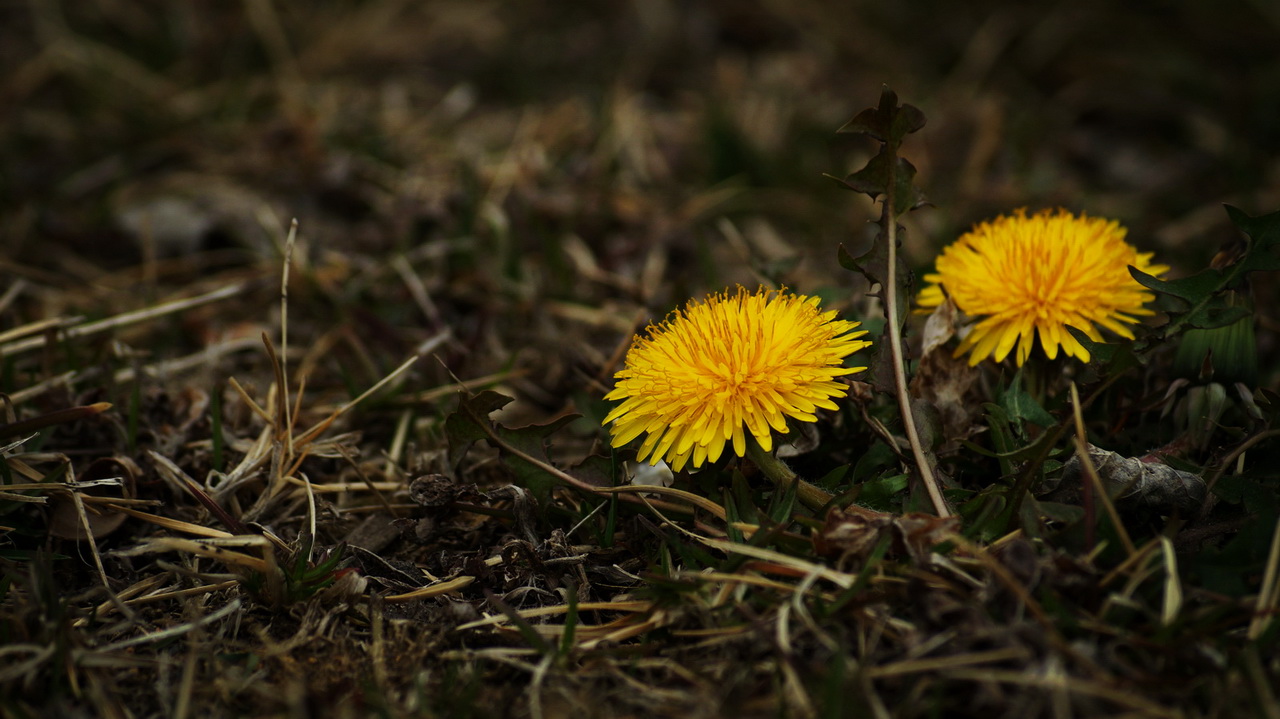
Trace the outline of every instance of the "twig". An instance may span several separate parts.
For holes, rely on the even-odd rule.
[[[930,464],[924,452],[915,423],[908,392],[901,333],[898,317],[897,276],[897,223],[895,214],[896,154],[891,152],[889,167],[889,176],[883,202],[882,224],[886,234],[888,260],[887,285],[885,289],[886,315],[889,324],[890,346],[897,399],[904,427],[916,465],[938,517],[950,517],[951,513],[942,495]],[[892,151],[892,143],[887,144]]]

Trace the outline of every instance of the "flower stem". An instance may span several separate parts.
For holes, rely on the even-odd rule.
[[[797,497],[804,506],[816,512],[827,506],[833,498],[832,494],[802,479],[772,452],[765,451],[754,437],[749,436],[747,443],[747,455],[760,470],[762,474],[778,487],[784,490],[794,485]]]
[[[901,330],[898,316],[897,245],[894,189],[896,184],[895,171],[896,157],[891,157],[889,176],[883,201],[882,224],[884,228],[888,255],[887,284],[885,288],[886,316],[889,324],[890,344],[896,391],[900,412],[907,437],[916,465],[936,512],[939,517],[949,517],[951,513],[941,493],[921,443],[910,404],[903,356]]]

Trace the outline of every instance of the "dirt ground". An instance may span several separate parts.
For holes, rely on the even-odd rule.
[[[1217,3],[765,2],[500,3],[480,0],[191,3],[101,1],[0,3],[0,563],[0,709],[4,716],[768,717],[1280,717],[1280,508],[1275,271],[1280,197],[1280,7],[1260,0]],[[1119,220],[1138,249],[1155,253],[1192,300],[1167,295],[1136,341],[1085,365],[1056,359],[1021,373],[1011,364],[920,363],[923,315],[906,320],[914,397],[932,429],[926,444],[957,517],[932,517],[891,388],[874,369],[784,453],[794,469],[836,499],[817,511],[765,481],[754,463],[731,456],[648,494],[632,491],[634,447],[610,449],[604,401],[632,337],[688,300],[737,286],[786,285],[872,330],[874,368],[886,367],[884,308],[865,278],[837,261],[875,243],[880,205],[835,183],[877,155],[875,139],[836,132],[887,88],[928,119],[900,148],[929,203],[903,216],[902,259],[917,275],[974,223],[1019,209],[1061,208]],[[1174,507],[1160,483],[1145,502],[1079,488],[1126,462],[1170,468],[1205,500]],[[1238,324],[1177,323],[1205,307],[1233,311]],[[1179,359],[1184,344],[1222,341],[1207,361]],[[1096,458],[1074,482],[1062,478],[1074,454]],[[1229,373],[1227,346],[1255,370]]]

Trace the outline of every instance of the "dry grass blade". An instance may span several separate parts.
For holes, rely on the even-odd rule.
[[[0,347],[7,343],[17,339],[31,335],[42,334],[51,329],[60,329],[71,326],[83,321],[83,317],[76,316],[72,317],[56,317],[26,324],[0,333]],[[7,298],[12,293],[6,293]]]
[[[1070,387],[1073,413],[1076,430],[1075,444],[1076,454],[1093,490],[1092,496],[1096,497],[1105,509],[1115,531],[1129,556],[1134,555],[1137,550],[1115,507],[1111,496],[1100,478],[1088,452],[1087,436],[1082,415],[1077,387],[1073,381]]]
[[[865,669],[868,676],[879,679],[909,674],[936,671],[946,673],[952,670],[977,665],[1013,661],[1026,661],[1030,658],[1026,649],[1017,647],[923,659],[914,659],[891,663]]]
[[[229,354],[243,351],[258,345],[255,340],[248,338],[234,338],[223,342],[211,345],[200,351],[186,356],[154,363],[139,368],[125,367],[110,375],[112,381],[121,385],[137,381],[139,377],[158,378],[170,377],[199,367],[206,366]],[[9,397],[14,404],[23,403],[57,388],[63,388],[73,384],[87,382],[102,375],[95,366],[81,370],[74,370],[59,374],[12,393]]]
[[[1161,623],[1166,626],[1172,625],[1180,615],[1183,603],[1183,596],[1181,587],[1176,554],[1171,540],[1165,536],[1160,536],[1159,541],[1164,561],[1165,580],[1161,613]]]
[[[170,552],[180,552],[215,560],[229,567],[246,569],[250,571],[268,574],[277,567],[270,549],[272,544],[263,537],[252,535],[198,540],[170,537],[164,537],[148,540],[134,547],[118,550],[114,554],[127,557]],[[263,556],[259,557],[230,549],[245,547],[262,549]]]
[[[230,532],[150,513],[140,511],[116,502],[109,501],[104,504],[109,509],[150,523],[163,528],[192,535],[211,538],[225,538],[235,536]]]
[[[170,459],[151,450],[150,454],[160,472],[161,476],[169,481],[179,490],[195,499],[211,513],[234,535],[241,535],[249,533],[246,527],[239,519],[234,517],[213,498],[206,494],[200,486]]]
[[[396,404],[429,404],[445,398],[456,396],[460,392],[472,392],[479,389],[489,388],[516,378],[523,377],[526,373],[520,370],[512,370],[487,375],[467,380],[458,381],[415,393],[401,395],[394,400]]]
[[[691,571],[681,571],[673,574],[672,578],[703,582],[722,582],[726,584],[742,584],[762,588],[773,589],[789,593],[796,591],[796,586],[757,575],[708,571],[695,572]],[[781,569],[783,565],[772,565]],[[828,595],[823,598],[833,598]]]
[[[1270,549],[1254,611],[1254,617],[1249,626],[1247,636],[1254,641],[1269,629],[1275,622],[1280,621],[1280,519],[1277,519],[1273,532]]]
[[[811,575],[831,582],[844,589],[851,587],[856,580],[856,576],[834,570],[824,566],[770,549],[716,539],[704,538],[701,541],[708,546],[732,554],[736,554],[766,561],[785,569],[795,576],[806,576]]]
[[[977,682],[993,682],[1033,687],[1052,691],[1061,689],[1068,693],[1102,699],[1146,717],[1174,719],[1182,719],[1182,711],[1165,707],[1147,700],[1127,689],[1113,686],[1102,682],[1070,677],[1041,677],[1029,673],[1004,670],[978,670],[958,669],[947,672],[946,676],[955,680]]]
[[[677,488],[652,485],[634,485],[615,487],[590,487],[592,491],[601,494],[616,494],[649,493],[677,497],[684,500],[693,506],[703,509],[722,521],[726,521],[726,513],[724,508],[718,504],[699,495]],[[679,505],[658,502],[653,505],[668,510],[687,510]]]
[[[335,421],[344,414],[357,406],[362,402],[399,378],[416,363],[419,357],[415,355],[406,360],[398,367],[360,395],[336,409],[327,417],[311,427],[294,440],[295,445],[304,445],[317,439]]]
[[[234,599],[226,605],[205,616],[193,621],[164,629],[108,644],[97,649],[100,653],[109,653],[135,646],[167,640],[215,623],[238,612],[241,608],[241,603],[239,599]]]
[[[62,336],[68,340],[84,337],[155,319],[204,305],[231,298],[243,293],[248,287],[247,283],[238,283],[225,286],[203,294],[164,303],[148,308],[124,313],[102,320],[67,327],[62,330]],[[0,346],[0,357],[10,356],[42,347],[48,342],[45,337],[41,336]]]
[[[100,402],[90,405],[63,409],[23,420],[0,425],[0,439],[27,434],[53,426],[82,420],[102,413],[112,408],[110,403]]]
[[[953,534],[949,539],[976,559],[996,577],[1000,584],[1013,593],[1042,628],[1048,641],[1060,652],[1096,677],[1106,677],[1105,672],[1069,644],[1051,618],[1034,598],[1023,583],[1011,574],[1008,568],[988,551],[976,545],[961,535]]]
[[[456,592],[470,585],[475,581],[475,577],[469,576],[461,576],[424,587],[409,592],[383,597],[382,601],[389,603],[402,603]]]
[[[655,609],[655,603],[648,601],[613,601],[609,602],[585,602],[577,604],[577,610],[581,612],[590,611],[607,611],[633,613],[645,613]],[[556,605],[552,606],[518,611],[520,617],[527,619],[564,614],[569,611],[568,605]],[[503,624],[509,622],[509,618],[500,614],[456,626],[456,630],[460,631]]]

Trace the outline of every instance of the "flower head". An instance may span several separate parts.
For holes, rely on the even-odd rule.
[[[820,312],[819,299],[763,289],[751,294],[741,287],[737,292],[711,295],[703,302],[692,301],[659,325],[650,325],[647,337],[635,336],[623,369],[616,373],[617,385],[604,399],[621,401],[603,421],[610,424],[615,448],[647,433],[636,458],[654,463],[664,458],[678,471],[691,459],[694,467],[719,458],[730,440],[738,457],[746,453],[748,431],[767,452],[772,448],[771,430],[788,433],[786,417],[812,423],[817,408],[838,409],[831,398],[845,396],[848,388],[835,378],[866,369],[842,367],[843,358],[871,344],[857,339],[867,332],[854,332],[857,322],[837,320],[835,312]]]
[[[981,318],[962,341],[955,354],[969,353],[971,366],[990,356],[1000,362],[1017,346],[1016,362],[1020,367],[1029,356],[1037,336],[1046,355],[1052,360],[1061,346],[1066,355],[1089,361],[1089,353],[1066,329],[1073,326],[1095,341],[1102,341],[1098,325],[1132,340],[1133,334],[1126,325],[1136,323],[1138,316],[1154,314],[1142,306],[1153,298],[1127,271],[1129,264],[1148,274],[1159,275],[1169,268],[1151,263],[1152,253],[1140,253],[1125,241],[1126,230],[1115,221],[1044,210],[1028,217],[1023,209],[1012,214],[979,224],[943,251],[936,261],[937,273],[924,276],[929,285],[917,297],[921,307],[932,308],[944,302],[944,289],[963,313]]]

